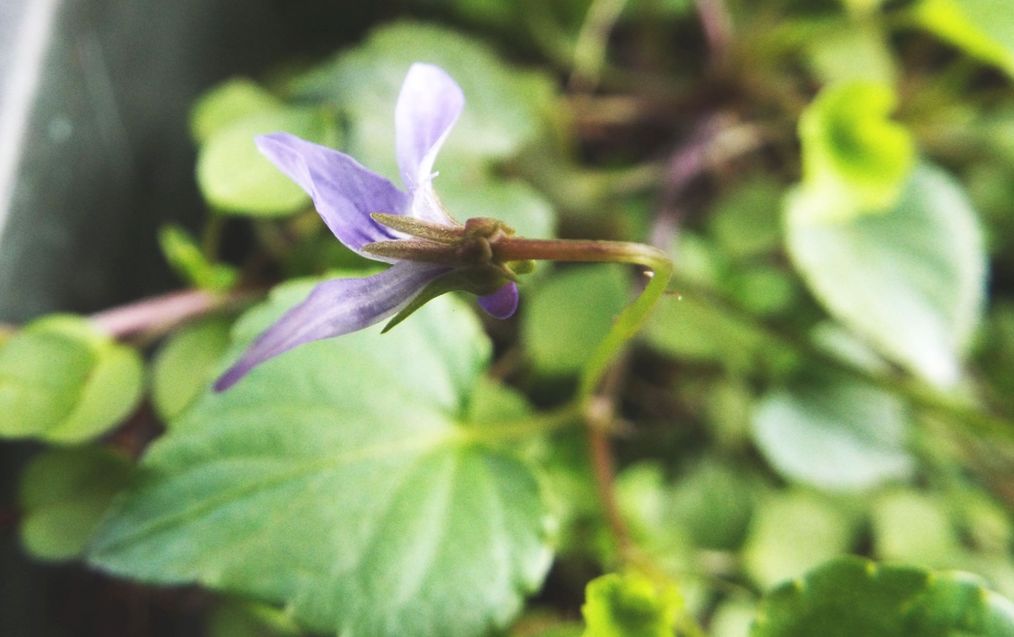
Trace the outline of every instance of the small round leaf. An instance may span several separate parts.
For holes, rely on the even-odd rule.
[[[986,590],[980,581],[967,574],[930,571],[912,567],[879,565],[861,558],[839,558],[818,568],[802,579],[787,583],[772,592],[763,600],[751,632],[751,637],[853,637],[861,635],[872,637],[1009,637],[1014,634],[1014,604],[995,593]]]

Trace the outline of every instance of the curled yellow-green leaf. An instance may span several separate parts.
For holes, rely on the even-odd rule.
[[[821,207],[832,211],[834,216],[850,217],[857,214],[887,209],[895,203],[914,164],[915,149],[911,134],[905,127],[889,118],[896,105],[896,97],[892,89],[882,84],[864,81],[856,81],[832,86],[824,90],[802,115],[799,127],[803,156],[803,196],[821,198],[827,205]]]

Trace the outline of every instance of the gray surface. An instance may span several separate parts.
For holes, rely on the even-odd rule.
[[[233,73],[259,73],[294,50],[314,53],[332,50],[358,36],[383,3],[192,0],[131,0],[126,2],[59,0],[23,142],[17,149],[19,163],[6,223],[0,233],[0,321],[17,322],[54,310],[92,311],[173,285],[157,251],[155,229],[166,220],[196,221],[203,212],[193,179],[194,152],[187,132],[186,113],[193,98],[202,90]],[[0,65],[9,78],[12,42],[2,35],[26,15],[28,3],[52,0],[0,0]]]
[[[9,76],[15,50],[14,44],[17,40],[16,35],[19,31],[29,4],[23,0],[5,0],[0,2],[0,44],[0,66],[0,79]],[[0,113],[2,113],[5,99],[4,95],[0,92]]]
[[[34,0],[30,3],[12,0],[0,3],[0,139],[5,140],[0,146],[0,235],[2,235],[6,220],[25,130],[31,111],[56,10],[63,0]]]

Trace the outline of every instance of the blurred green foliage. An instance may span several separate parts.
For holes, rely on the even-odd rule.
[[[673,587],[659,586],[648,578],[637,574],[608,574],[588,583],[585,603],[581,610],[587,626],[583,637],[622,637],[633,635],[648,637],[665,637],[672,634],[681,602],[678,592]]]
[[[151,398],[156,412],[167,424],[171,423],[204,392],[219,370],[221,358],[229,346],[230,321],[215,317],[186,326],[167,339],[152,359],[150,370]]]
[[[521,605],[521,594],[536,588],[548,566],[547,528],[539,491],[531,469],[497,448],[496,440],[518,437],[510,429],[498,433],[499,412],[515,407],[489,391],[480,394],[493,404],[469,409],[486,419],[481,423],[463,423],[490,349],[473,316],[454,299],[438,299],[379,341],[379,328],[304,346],[228,393],[218,395],[206,390],[197,403],[172,420],[170,431],[151,447],[141,467],[160,478],[137,484],[119,501],[98,532],[88,558],[94,565],[118,574],[164,583],[197,582],[279,603],[295,600],[288,609],[299,624],[320,632],[383,634],[398,626],[401,634],[471,635],[507,622]],[[275,290],[269,302],[252,310],[235,328],[232,356],[311,290],[312,282],[293,282]]]
[[[336,270],[351,277],[369,271],[367,262],[337,244],[309,208],[309,199],[257,153],[252,136],[281,129],[342,150],[397,182],[393,120],[396,95],[412,61],[438,63],[461,84],[468,104],[437,162],[436,190],[453,216],[502,218],[522,235],[649,241],[673,255],[677,277],[587,410],[572,409],[574,382],[624,306],[644,288],[643,274],[622,265],[543,265],[525,280],[517,319],[480,322],[461,301],[441,298],[383,337],[373,330],[304,346],[272,361],[224,396],[208,392],[208,383],[263,326],[307,292],[308,282],[285,283],[240,317],[225,311],[173,328],[150,350],[150,405],[130,427],[86,447],[44,452],[24,471],[20,525],[26,549],[44,560],[86,555],[91,567],[156,584],[198,582],[212,591],[270,602],[282,612],[230,599],[208,603],[208,635],[296,634],[301,630],[379,635],[704,635],[1012,635],[1014,620],[1004,595],[1014,596],[1014,259],[1014,12],[1005,0],[764,0],[415,1],[433,21],[394,20],[322,61],[282,65],[262,82],[236,77],[210,90],[193,108],[190,125],[209,222],[196,236],[174,226],[161,235],[164,253],[184,284],[218,295],[258,295],[277,282]],[[93,440],[118,426],[140,401],[144,375],[139,355],[80,318],[48,317],[0,337],[0,435],[62,443]],[[141,437],[140,479],[110,447],[133,447]],[[844,554],[908,564],[882,567]],[[592,431],[610,435],[605,452]]]
[[[219,263],[213,263],[203,252],[201,248],[185,229],[174,225],[162,227],[159,233],[159,242],[167,262],[175,269],[180,278],[198,288],[219,291],[227,290],[235,286],[238,280],[238,273],[235,268]]]
[[[33,556],[47,560],[64,560],[80,557],[112,499],[130,483],[134,467],[127,457],[103,449],[88,447],[54,449],[36,456],[25,470],[19,503],[24,516],[21,525],[21,537],[24,548]]]
[[[855,558],[843,558],[818,569],[799,582],[788,583],[774,591],[761,609],[752,634],[757,637],[788,637],[820,634],[830,637],[861,635],[899,636],[920,635],[927,637],[960,634],[995,636],[1009,635],[1014,628],[1014,613],[1007,601],[984,589],[979,581],[966,575],[939,574],[910,567],[881,566]]]
[[[115,343],[84,318],[67,315],[55,315],[34,321],[5,342],[0,350],[0,434],[12,438],[34,437],[60,444],[87,441],[118,425],[133,409],[140,397],[143,381],[142,363],[136,351]]]

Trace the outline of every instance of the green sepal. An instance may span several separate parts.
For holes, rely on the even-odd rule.
[[[440,243],[426,239],[401,239],[372,242],[363,246],[362,250],[367,253],[379,257],[428,263],[446,264],[450,266],[459,265],[462,260],[462,252],[459,246]]]
[[[528,274],[534,271],[535,267],[535,261],[530,259],[526,260],[511,261],[505,264],[505,267],[512,273],[516,275],[521,275]]]
[[[380,212],[374,212],[369,216],[377,222],[383,225],[416,237],[427,239],[441,243],[450,244],[460,240],[464,234],[464,227],[434,223],[406,215],[397,215]]]

